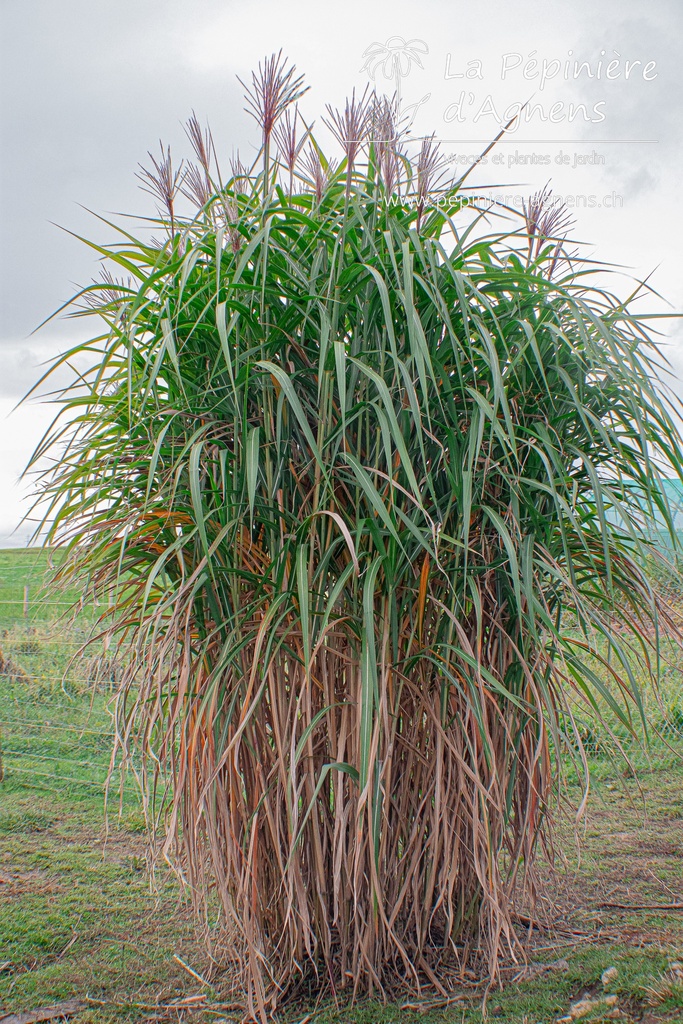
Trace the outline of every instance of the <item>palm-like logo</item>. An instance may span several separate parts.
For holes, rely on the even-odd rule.
[[[388,38],[385,43],[373,42],[362,54],[366,61],[360,71],[367,71],[373,82],[380,68],[385,79],[393,79],[397,109],[405,115],[413,107],[417,108],[429,98],[429,93],[417,104],[402,110],[401,103],[401,80],[409,74],[413,63],[417,64],[420,68],[424,67],[420,55],[428,53],[429,49],[426,43],[420,39],[405,40],[402,36],[395,35]]]

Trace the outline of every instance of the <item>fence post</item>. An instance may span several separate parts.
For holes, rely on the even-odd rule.
[[[29,600],[29,586],[25,584],[24,588],[23,609],[23,614],[24,618],[28,618]]]

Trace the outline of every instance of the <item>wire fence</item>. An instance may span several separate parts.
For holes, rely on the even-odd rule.
[[[71,777],[55,773],[46,773],[37,771],[33,768],[25,768],[15,765],[11,765],[9,772],[17,772],[21,774],[30,775],[32,779],[39,779],[44,778],[54,782],[68,783],[91,788],[96,788],[101,791],[104,791],[105,783],[100,784],[85,780]]]
[[[46,557],[31,564],[12,561],[8,552],[0,552],[0,777],[53,788],[102,794],[111,769],[110,760],[115,741],[114,720],[108,707],[123,675],[126,663],[126,650],[97,637],[97,618],[107,611],[107,602],[99,601],[91,591],[64,599],[45,595],[42,586],[46,569]],[[676,656],[670,669],[666,670],[660,697],[648,696],[647,710],[657,745],[647,754],[636,752],[637,762],[664,762],[670,755],[669,743],[679,748],[683,742],[683,658]],[[589,756],[608,757],[610,744],[599,729],[593,732],[589,723],[584,732]],[[125,793],[137,791],[134,775],[141,767],[122,754],[113,769],[132,768],[124,782]],[[64,610],[78,606],[82,612],[75,618],[63,616]]]
[[[82,591],[67,587],[60,590],[50,588],[61,558],[60,554],[47,549],[0,549],[0,626],[24,622],[36,623],[65,616],[73,609],[81,616],[92,619],[97,618],[109,605],[109,598],[103,598],[90,587]]]
[[[48,722],[29,722],[25,720],[8,718],[3,716],[0,720],[4,725],[19,726],[26,729],[42,730],[46,729],[61,732],[73,732],[82,735],[87,735],[106,736],[113,739],[115,734],[113,730],[94,730],[71,725],[54,725]]]
[[[0,776],[5,784],[44,788],[76,798],[77,793],[103,800],[108,778],[118,794],[121,781],[125,798],[140,799],[135,774],[141,766],[121,750],[113,764],[111,758],[115,745],[114,722],[108,706],[123,673],[125,655],[105,638],[97,638],[97,620],[110,606],[90,590],[86,592],[51,593],[44,587],[52,568],[50,552],[0,551]]]
[[[67,791],[75,787],[91,792],[95,789],[103,798],[108,784],[118,793],[122,783],[124,796],[137,804],[140,798],[136,776],[140,774],[141,767],[137,759],[122,751],[112,760],[115,736],[114,726],[93,728],[85,724],[78,725],[67,722],[41,721],[36,717],[43,712],[52,713],[58,710],[49,701],[47,705],[28,703],[26,717],[20,718],[6,714],[0,702],[0,780],[8,783],[14,778],[21,785]],[[91,711],[81,705],[67,710],[83,715],[102,714],[101,708]]]

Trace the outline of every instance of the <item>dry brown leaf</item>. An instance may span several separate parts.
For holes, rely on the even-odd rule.
[[[87,1004],[81,1000],[75,999],[55,1004],[17,1013],[11,1013],[0,1017],[0,1024],[34,1024],[75,1015],[86,1008]]]

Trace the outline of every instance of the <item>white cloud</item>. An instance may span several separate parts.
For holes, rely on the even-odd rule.
[[[0,401],[0,546],[15,546],[18,540],[23,546],[32,530],[31,524],[20,525],[20,521],[28,512],[31,504],[30,493],[34,485],[33,481],[27,478],[21,479],[29,458],[52,421],[54,410],[45,404],[39,405],[27,404],[17,409],[12,401],[2,397]]]

